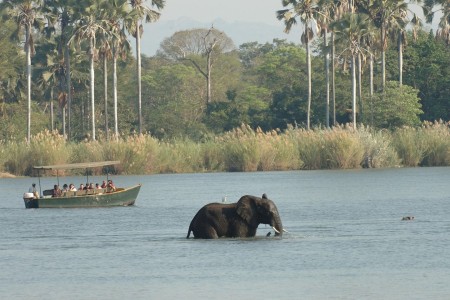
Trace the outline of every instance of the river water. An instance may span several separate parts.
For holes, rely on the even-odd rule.
[[[156,175],[142,176],[113,176],[116,185],[125,186],[142,183],[141,192],[134,207],[78,209],[24,209],[22,195],[36,178],[0,179],[0,299],[450,299],[450,168],[439,168],[384,169],[358,170]],[[200,207],[209,202],[222,201],[235,202],[244,194],[261,196],[265,192],[277,205],[285,228],[289,231],[281,239],[266,235],[271,229],[261,224],[254,239],[240,239],[198,240],[185,238],[190,221]],[[60,184],[73,182],[77,186],[86,180],[82,177],[60,177]],[[42,178],[41,182],[45,188],[50,188],[57,178]],[[400,221],[406,215],[416,216],[414,221]],[[90,181],[101,183],[102,177],[94,177]]]

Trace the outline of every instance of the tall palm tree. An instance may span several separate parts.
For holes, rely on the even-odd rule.
[[[325,54],[324,56],[325,60],[324,64],[325,64],[326,89],[326,100],[325,123],[326,127],[329,128],[330,126],[330,49],[328,49],[328,33],[329,25],[332,19],[332,13],[334,6],[332,1],[328,0],[319,0],[320,12],[317,17],[318,23],[320,27],[320,32],[323,37],[323,42]]]
[[[136,58],[137,62],[138,98],[138,112],[139,134],[142,134],[142,96],[141,73],[141,36],[143,32],[143,27],[141,23],[143,19],[147,22],[154,22],[158,20],[161,14],[157,10],[151,9],[144,5],[145,0],[129,0],[129,4],[131,7],[131,11],[128,25],[129,31],[133,36],[136,40]],[[155,7],[159,10],[163,9],[165,4],[165,0],[151,0],[151,6]]]
[[[398,32],[400,29],[405,27],[408,8],[408,4],[402,0],[363,0],[358,3],[358,11],[367,14],[375,25],[380,31],[380,47],[382,66],[381,65],[382,78],[381,82],[383,91],[386,83],[386,58],[385,54],[388,44],[389,34],[393,31]]]
[[[283,7],[291,7],[289,8],[277,11],[277,18],[280,20],[284,20],[285,26],[284,32],[289,33],[293,25],[297,24],[297,17],[305,27],[301,37],[301,42],[306,45],[306,50],[307,54],[306,57],[308,80],[308,97],[307,120],[307,129],[310,129],[311,108],[312,90],[311,58],[310,43],[314,36],[313,26],[317,26],[315,17],[318,12],[317,0],[282,0]]]
[[[25,39],[24,48],[26,55],[26,65],[27,87],[27,141],[29,144],[31,137],[31,58],[34,53],[34,44],[32,32],[33,27],[41,29],[43,25],[43,22],[39,14],[42,4],[40,0],[4,0],[0,5],[0,9],[6,9],[8,15],[12,17],[18,26],[15,35],[18,36],[23,28],[25,31]]]
[[[336,34],[336,42],[345,46],[342,55],[349,54],[351,61],[352,87],[352,118],[353,128],[356,129],[356,109],[357,111],[356,102],[357,95],[356,66],[356,61],[357,57],[365,52],[364,46],[361,42],[368,31],[369,26],[368,17],[366,14],[356,13],[348,13],[343,18],[332,23],[331,27],[332,27]]]
[[[56,34],[57,38],[58,46],[57,45],[58,52],[57,54],[61,72],[58,73],[59,89],[58,98],[61,99],[63,117],[65,115],[66,106],[68,110],[68,131],[67,138],[71,139],[71,108],[72,98],[70,60],[70,49],[68,42],[72,33],[72,24],[74,17],[74,11],[73,7],[78,3],[71,0],[44,0],[43,5],[43,13],[48,22],[47,29],[48,34]],[[63,135],[66,136],[66,125],[65,118],[63,118]]]
[[[107,1],[96,0],[90,1],[86,0],[85,6],[80,14],[81,18],[76,21],[74,34],[69,43],[75,41],[80,47],[83,42],[87,41],[88,45],[90,69],[90,87],[89,91],[91,103],[91,118],[92,140],[96,140],[95,117],[95,99],[94,88],[95,82],[94,63],[97,56],[97,37],[99,34],[104,35],[108,35],[107,24],[107,14],[109,13]]]
[[[331,45],[332,46],[328,47],[328,36],[330,23],[339,19],[346,13],[351,10],[348,8],[350,7],[349,0],[318,0],[318,4],[319,10],[317,16],[318,24],[321,30],[321,33],[324,39],[324,47],[326,52],[325,57],[326,92],[326,126],[329,127],[330,113],[330,97],[332,98],[333,116],[333,125],[336,125],[335,98],[335,62],[334,64],[335,56],[334,33],[331,29],[330,41]],[[330,54],[331,56],[331,83],[330,80]],[[331,86],[331,96],[330,93],[330,84]]]
[[[109,22],[110,31],[112,32],[111,41],[112,50],[113,72],[113,91],[114,113],[114,135],[117,140],[119,136],[118,125],[118,118],[117,103],[118,99],[117,94],[117,61],[119,57],[125,59],[131,48],[126,35],[125,28],[123,22],[126,17],[126,9],[125,5],[116,4],[115,14],[110,17]]]

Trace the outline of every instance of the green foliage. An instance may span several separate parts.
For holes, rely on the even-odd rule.
[[[373,104],[366,108],[364,115],[368,117],[368,122],[372,123],[373,126],[380,128],[392,128],[404,126],[415,126],[420,124],[420,120],[419,115],[423,113],[421,109],[420,99],[417,97],[419,91],[409,86],[405,85],[398,87],[398,83],[393,81],[387,82],[384,92],[381,92],[374,95],[372,100]]]
[[[403,127],[392,132],[361,127],[354,130],[350,127],[342,126],[326,129],[317,128],[313,130],[297,129],[290,127],[283,133],[273,130],[265,132],[258,128],[254,131],[249,125],[243,125],[224,134],[198,142],[185,138],[162,141],[148,135],[134,135],[115,141],[89,141],[78,143],[69,143],[56,132],[45,131],[33,137],[29,145],[24,141],[0,141],[0,170],[19,175],[31,175],[31,166],[38,165],[109,160],[119,160],[122,164],[114,169],[116,174],[139,174],[234,171],[258,171],[316,169],[342,169],[366,167],[382,168],[404,166],[450,166],[450,122],[423,123],[421,128]],[[95,174],[103,170],[94,170]]]
[[[422,108],[424,112],[420,119],[431,121],[442,119],[443,120],[450,120],[450,67],[450,52],[448,46],[444,41],[436,39],[431,33],[422,32],[417,36],[417,40],[413,40],[412,36],[409,37],[410,43],[405,49],[404,54],[404,62],[403,83],[414,87],[420,91],[419,95]],[[394,71],[390,78],[397,78],[398,74],[398,69],[396,65],[397,54],[395,49],[392,49],[389,56],[390,60],[389,69]]]

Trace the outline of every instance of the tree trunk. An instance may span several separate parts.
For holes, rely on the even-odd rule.
[[[66,110],[64,106],[61,109],[62,126],[62,132],[64,139],[66,136],[66,120],[65,116],[66,114]]]
[[[357,66],[358,64],[358,91],[357,89],[358,95],[359,111],[360,115],[359,116],[360,120],[363,120],[363,108],[362,89],[362,60],[361,53],[358,53],[357,60],[358,58]]]
[[[373,104],[374,86],[374,78],[373,71],[374,59],[374,55],[371,53],[370,52],[369,59],[369,76],[370,86],[369,90],[370,96],[370,113],[371,123],[373,126]]]
[[[114,100],[114,131],[116,140],[117,140],[119,135],[118,132],[118,125],[117,98],[117,58],[115,52],[113,55],[113,86],[114,92],[113,90],[114,96],[113,94]]]
[[[398,59],[399,77],[399,86],[402,87],[402,80],[403,58],[403,39],[401,31],[399,32],[398,41]]]
[[[67,93],[67,97],[68,117],[68,135],[67,137],[69,141],[71,138],[71,112],[72,96],[71,81],[71,77],[70,56],[69,47],[66,43],[65,48],[64,57],[66,68],[66,75]]]
[[[27,143],[30,143],[31,139],[31,47],[30,43],[31,25],[28,24],[25,26],[26,36],[25,46],[26,50],[26,65],[27,87]]]
[[[356,62],[355,56],[353,53],[352,58],[352,67],[351,65],[352,71],[351,69],[352,73],[352,118],[353,128],[356,129]]]
[[[324,45],[327,50],[326,49],[325,60],[325,65],[326,85],[326,127],[329,128],[330,126],[330,121],[329,123],[330,117],[330,66],[329,68],[330,61],[330,57],[329,52],[327,48],[328,46],[327,34],[327,30],[325,27],[324,38]]]
[[[104,105],[105,125],[105,132],[107,142],[109,139],[108,120],[108,100],[107,102],[108,95],[108,91],[107,86],[108,82],[107,73],[107,61],[106,52],[103,58],[104,78]]]
[[[383,23],[381,30],[381,47],[382,65],[382,91],[384,91],[385,90],[386,74],[385,72],[386,68],[385,46],[385,36],[386,32],[385,31],[384,25]]]
[[[307,118],[307,129],[309,130],[310,129],[310,125],[311,105],[312,90],[312,86],[311,61],[310,44],[309,37],[308,26],[306,26],[305,35],[306,33],[306,44],[307,58],[306,56],[307,62],[308,83],[308,97]]]
[[[90,88],[91,108],[91,116],[92,136],[92,140],[96,141],[95,130],[95,102],[94,87],[95,83],[94,62],[94,42],[93,38],[90,38]]]
[[[141,22],[137,21],[136,26],[136,53],[137,67],[138,93],[138,130],[139,134],[142,134],[142,96],[141,75],[141,52],[140,31],[140,23]]]
[[[53,112],[54,114],[53,107],[53,87],[51,88],[50,105],[50,112],[51,130],[53,133],[54,129],[54,116]]]
[[[209,51],[207,55],[207,79],[207,99],[206,103],[207,105],[211,103],[211,52]]]
[[[335,40],[335,36],[333,31],[332,30],[331,37],[331,41],[332,45],[331,50],[331,64],[332,88],[332,95],[333,115],[333,124],[335,127],[336,123],[336,105],[335,98],[336,100],[335,85]]]

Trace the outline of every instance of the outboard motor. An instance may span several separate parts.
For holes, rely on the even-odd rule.
[[[38,201],[35,197],[33,193],[30,193],[28,192],[23,194],[23,198],[25,205],[26,208],[38,208]]]

